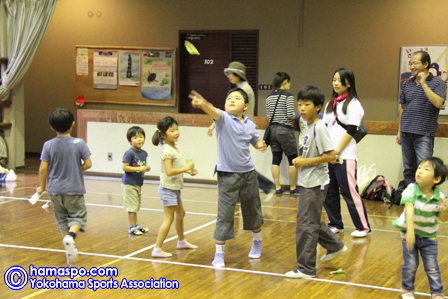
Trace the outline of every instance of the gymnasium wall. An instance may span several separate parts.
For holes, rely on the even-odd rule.
[[[75,112],[74,76],[75,72],[74,45],[157,46],[178,47],[178,30],[189,30],[259,29],[259,84],[270,83],[275,72],[280,71],[288,72],[292,79],[292,92],[296,95],[302,86],[310,84],[320,87],[328,98],[331,94],[331,81],[334,69],[343,66],[352,68],[356,75],[357,90],[366,111],[366,120],[397,121],[397,105],[399,50],[401,46],[448,44],[448,26],[445,26],[448,0],[378,0],[374,1],[362,0],[305,0],[304,11],[303,46],[299,47],[299,22],[301,10],[300,0],[251,0],[239,1],[197,0],[193,1],[129,0],[59,0],[48,32],[24,80],[25,92],[25,152],[40,152],[43,142],[55,136],[46,123],[48,114],[54,107],[69,107]],[[99,109],[177,113],[177,108],[171,108],[88,104],[85,109]],[[365,144],[372,141],[372,148],[365,151],[384,152],[388,159],[394,158],[394,165],[399,165],[399,153],[392,155],[388,153],[398,151],[398,147],[377,149],[379,145],[389,140],[393,136],[372,136]],[[259,90],[259,115],[265,115],[264,100],[268,92]],[[101,12],[101,17],[88,18],[88,11]],[[369,155],[360,155],[361,164],[369,162]],[[115,143],[123,139],[122,134],[111,135]],[[441,117],[440,121],[447,121],[447,117]],[[436,139],[436,148],[441,143]]]
[[[89,172],[113,174],[122,174],[122,156],[129,146],[125,136],[128,129],[134,124],[126,123],[96,122],[87,122],[87,143],[92,153],[91,157],[93,165]],[[358,168],[362,165],[369,167],[375,162],[377,173],[385,176],[394,187],[398,187],[398,183],[402,178],[402,168],[401,149],[395,142],[395,136],[368,134],[358,146]],[[193,158],[198,174],[194,179],[203,180],[217,180],[213,173],[217,158],[217,150],[216,137],[206,137],[206,127],[180,126],[180,134],[179,144],[182,150],[184,158]],[[147,175],[159,177],[161,171],[161,146],[154,147],[150,140],[157,127],[152,124],[135,124],[140,126],[145,130],[147,139],[144,148],[149,153],[151,170]],[[258,171],[271,179],[271,167],[272,155],[270,149],[263,154],[251,147],[251,156]],[[435,145],[435,156],[445,157],[448,144],[448,138],[436,138]],[[287,160],[284,156],[281,166],[281,183],[289,186],[289,180],[287,174]],[[441,190],[448,194],[448,183],[443,183]],[[112,153],[112,162],[107,159],[108,153]],[[258,130],[259,135],[263,136],[265,130]],[[193,178],[185,173],[184,178]],[[114,134],[104,134],[104,132],[114,132]]]

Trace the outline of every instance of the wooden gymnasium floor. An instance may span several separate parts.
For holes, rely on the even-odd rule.
[[[163,216],[161,204],[157,194],[157,182],[146,182],[143,188],[142,208],[138,215],[140,224],[150,228],[150,232],[142,236],[130,236],[127,232],[127,214],[123,211],[119,180],[96,177],[86,177],[88,219],[87,232],[80,233],[76,241],[79,252],[77,269],[97,267],[115,267],[119,274],[114,277],[76,277],[77,283],[82,280],[86,283],[85,289],[71,290],[54,290],[32,289],[29,281],[21,290],[12,290],[5,283],[5,276],[10,281],[20,283],[20,275],[13,266],[19,266],[29,272],[30,265],[37,267],[66,267],[61,237],[56,227],[51,207],[47,211],[42,208],[44,200],[32,205],[26,200],[34,193],[38,180],[37,169],[32,167],[19,172],[17,183],[9,183],[0,190],[0,254],[2,278],[0,286],[0,298],[243,298],[400,298],[401,266],[402,262],[401,245],[398,231],[392,227],[391,221],[400,214],[401,208],[397,206],[390,208],[381,202],[366,202],[373,233],[365,239],[352,239],[349,233],[354,229],[345,207],[343,213],[347,231],[339,236],[349,248],[347,253],[325,263],[317,262],[317,277],[312,279],[288,279],[283,277],[284,273],[296,267],[295,256],[295,220],[298,197],[284,195],[265,202],[266,196],[261,193],[265,223],[263,227],[263,257],[258,260],[250,260],[247,256],[251,242],[251,234],[242,230],[242,220],[238,209],[235,213],[235,224],[236,238],[226,244],[226,267],[220,270],[211,267],[215,247],[212,237],[216,218],[217,202],[217,189],[213,186],[186,186],[182,194],[184,205],[187,212],[185,219],[185,233],[188,240],[200,247],[195,250],[176,250],[176,230],[172,227],[163,249],[174,254],[170,259],[154,259],[151,254]],[[121,284],[124,278],[128,280],[145,280],[156,279],[177,280],[180,285],[179,289],[119,289],[101,289],[94,291],[89,288],[89,281],[107,280]],[[444,285],[448,288],[448,257],[448,224],[442,223],[440,229],[439,261],[443,274]],[[429,298],[429,286],[421,264],[416,281],[417,298]],[[340,268],[346,270],[345,274],[333,275],[329,273]],[[318,257],[324,254],[323,248],[318,247]],[[34,277],[42,286],[42,277]],[[68,277],[57,276],[60,281]]]

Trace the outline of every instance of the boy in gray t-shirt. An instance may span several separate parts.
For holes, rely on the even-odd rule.
[[[317,243],[327,249],[327,254],[321,257],[321,261],[327,261],[346,251],[346,247],[321,219],[321,214],[329,180],[327,163],[336,160],[334,148],[330,137],[325,125],[318,115],[324,103],[324,95],[318,88],[311,86],[305,86],[298,94],[298,104],[301,117],[306,120],[308,125],[300,156],[293,160],[294,166],[299,169],[299,184],[301,188],[301,193],[299,199],[296,227],[296,251],[298,267],[294,270],[284,273],[287,278],[308,278],[316,276],[316,265]]]
[[[58,227],[63,236],[63,244],[65,248],[68,266],[74,264],[77,258],[78,252],[74,241],[79,231],[84,231],[87,217],[87,212],[84,199],[85,189],[84,184],[83,171],[91,167],[90,151],[83,139],[70,137],[71,132],[75,124],[73,115],[68,109],[58,108],[50,112],[49,121],[52,130],[56,131],[57,137],[45,142],[41,155],[41,162],[39,170],[40,185],[37,189],[37,193],[41,194],[45,191],[48,180],[48,190],[54,210],[54,213]]]

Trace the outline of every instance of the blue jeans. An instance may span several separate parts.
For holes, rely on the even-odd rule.
[[[438,251],[438,241],[435,239],[424,238],[416,235],[414,248],[409,253],[406,247],[406,238],[402,238],[402,242],[404,263],[402,267],[402,289],[409,291],[414,291],[415,276],[419,263],[418,251],[419,251],[424,265],[424,269],[427,275],[430,287],[431,294],[443,294],[443,286],[441,278],[441,275],[437,259]]]
[[[415,173],[419,164],[421,160],[431,157],[433,154],[434,140],[434,136],[428,136],[409,133],[402,133],[400,138],[401,142],[403,165],[404,170],[403,171],[404,178],[407,185],[415,182]]]

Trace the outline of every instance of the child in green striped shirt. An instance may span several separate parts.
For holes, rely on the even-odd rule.
[[[448,220],[448,201],[445,196],[436,186],[442,184],[446,179],[448,170],[441,159],[435,157],[431,157],[421,161],[416,172],[415,177],[416,183],[409,184],[402,194],[401,204],[405,204],[405,210],[399,218],[393,222],[394,226],[398,227],[402,229],[402,242],[404,263],[402,267],[402,298],[414,298],[414,283],[419,261],[418,253],[420,253],[430,285],[431,293],[432,298],[444,298],[442,281],[439,267],[437,259],[438,247],[437,238],[438,220],[444,221]]]

